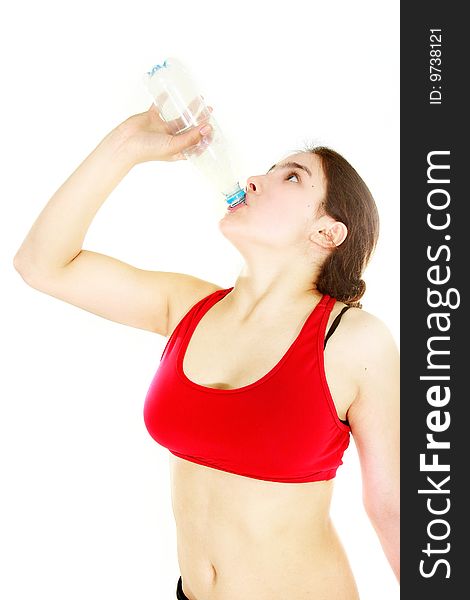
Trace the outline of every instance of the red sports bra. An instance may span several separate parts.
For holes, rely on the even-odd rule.
[[[185,376],[182,366],[185,352],[196,326],[206,312],[234,288],[218,290],[196,303],[179,322],[166,343],[158,367],[146,396],[144,407],[144,422],[151,436],[174,455],[202,465],[248,477],[278,482],[295,483],[329,480],[334,477],[350,440],[350,428],[339,419],[326,380],[323,357],[325,329],[336,299],[325,294],[304,322],[298,335],[278,363],[261,379],[239,388],[228,389],[210,388],[191,381]]]

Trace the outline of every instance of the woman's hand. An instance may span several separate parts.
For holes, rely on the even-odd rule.
[[[193,127],[184,133],[174,135],[170,132],[175,130],[175,122],[165,122],[160,116],[156,106],[153,102],[147,111],[133,115],[118,126],[126,140],[127,150],[134,164],[150,161],[169,161],[184,160],[183,150],[199,143],[203,137],[208,141],[212,130],[211,126],[207,122],[207,117],[200,122],[198,126]],[[203,133],[199,132],[205,125],[209,127],[209,131]],[[212,107],[208,107],[209,114],[212,112]]]

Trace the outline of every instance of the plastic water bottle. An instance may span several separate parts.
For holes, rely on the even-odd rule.
[[[191,161],[225,198],[229,212],[245,201],[245,191],[241,189],[233,170],[227,143],[217,122],[207,107],[204,99],[201,95],[189,72],[181,61],[170,56],[161,64],[157,64],[148,72],[144,74],[144,82],[152,97],[162,119],[167,122],[173,136],[184,132],[189,128],[197,126],[206,121],[213,127],[209,136],[202,138],[199,143],[184,150],[183,155]]]

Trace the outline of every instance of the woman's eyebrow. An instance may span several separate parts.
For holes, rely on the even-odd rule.
[[[311,178],[312,174],[310,170],[307,166],[306,166],[296,162],[288,162],[278,165],[274,165],[266,172],[268,173],[274,169],[277,168],[297,168],[305,171]]]

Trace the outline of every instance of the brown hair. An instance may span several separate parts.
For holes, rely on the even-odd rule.
[[[323,265],[316,284],[317,289],[351,306],[363,308],[359,301],[365,292],[366,286],[362,274],[376,246],[379,233],[379,217],[377,207],[370,191],[355,169],[339,153],[325,146],[308,146],[302,151],[315,154],[320,157],[322,167],[327,183],[327,191],[319,210],[346,225],[348,232],[346,239],[328,256]]]

